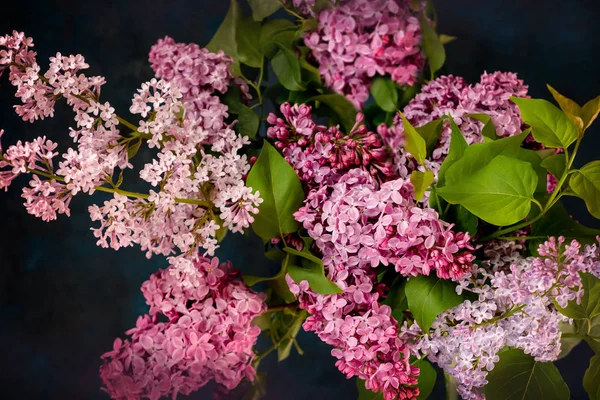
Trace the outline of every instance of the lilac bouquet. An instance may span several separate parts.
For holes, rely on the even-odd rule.
[[[330,347],[340,373],[356,381],[360,399],[426,399],[438,375],[432,364],[443,370],[449,394],[467,399],[568,399],[571,392],[553,363],[583,340],[595,351],[582,383],[592,400],[600,396],[600,232],[573,221],[560,200],[566,196],[578,197],[593,217],[600,219],[600,160],[573,167],[583,137],[600,112],[600,96],[581,106],[548,86],[557,104],[528,97],[528,86],[512,72],[482,73],[479,83],[437,73],[445,62],[444,44],[453,38],[436,33],[437,18],[431,2],[417,0],[248,0],[250,16],[237,0],[231,0],[229,11],[212,40],[204,48],[165,37],[151,47],[148,60],[155,76],[134,94],[128,114],[119,113],[100,96],[105,77],[85,75],[89,66],[82,55],[55,54],[46,70],[38,64],[32,38],[18,31],[0,37],[0,70],[16,89],[16,113],[28,122],[54,117],[56,103],[63,100],[73,110],[72,147],[63,150],[47,136],[0,147],[0,188],[7,190],[20,174],[30,179],[22,194],[27,212],[48,222],[68,214],[75,195],[93,195],[99,201],[88,208],[98,246],[115,249],[138,245],[147,257],[166,256],[169,265],[149,277],[140,287],[150,309],[102,356],[102,388],[114,400],[185,396],[213,381],[219,397],[241,392],[248,399],[260,399],[268,390],[259,362],[274,351],[281,362],[294,350],[303,353],[296,338],[300,329],[313,332]],[[262,239],[266,258],[282,264],[278,274],[248,275],[215,257],[215,251],[230,234],[254,234]],[[260,352],[255,344],[262,334],[272,344]]]

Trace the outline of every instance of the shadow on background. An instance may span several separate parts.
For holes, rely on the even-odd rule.
[[[6,193],[0,193],[0,341],[5,344],[0,363],[0,399],[108,399],[107,395],[99,390],[99,356],[111,348],[113,339],[135,324],[136,316],[148,311],[138,287],[151,273],[167,266],[160,256],[148,261],[137,248],[114,251],[96,247],[87,212],[91,200],[80,196],[72,202],[72,216],[47,224],[30,216],[23,210],[19,187],[27,182],[22,178]],[[448,45],[448,59],[445,70],[475,83],[483,71],[516,71],[529,86],[531,96],[550,98],[544,86],[546,82],[581,103],[600,94],[599,64],[600,2],[579,0],[514,0],[494,1],[437,0],[441,33],[457,36],[458,40]],[[66,54],[82,53],[90,65],[89,74],[106,76],[108,82],[103,89],[103,98],[124,114],[136,87],[153,76],[146,59],[148,51],[158,38],[168,35],[179,41],[206,44],[226,13],[227,1],[156,0],[152,1],[33,0],[13,2],[0,13],[0,34],[16,29],[33,36],[41,66],[57,51]],[[327,346],[312,334],[303,332],[298,339],[306,353],[302,358],[295,353],[279,366],[271,356],[260,368],[268,372],[268,399],[356,399],[355,383],[338,372]],[[4,76],[0,82],[0,127],[5,129],[4,146],[21,139],[28,140],[43,134],[66,146],[72,116],[68,109],[59,107],[56,118],[31,125],[22,122],[11,110],[14,91]],[[217,254],[232,260],[235,266],[247,272],[257,271],[265,265],[259,241],[231,235]],[[584,343],[558,365],[571,390],[572,399],[586,399],[581,380],[591,352]],[[581,151],[580,165],[599,157],[600,129],[596,126],[588,134]],[[599,226],[587,213],[582,202],[575,200],[568,204],[570,210],[582,223]],[[439,381],[431,398],[443,399],[443,385]],[[205,389],[188,398],[209,400],[210,394]]]

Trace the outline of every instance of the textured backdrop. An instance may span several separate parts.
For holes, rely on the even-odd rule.
[[[162,258],[147,260],[137,248],[118,251],[96,248],[87,213],[88,199],[79,197],[73,202],[71,219],[63,217],[52,223],[44,223],[28,215],[22,207],[19,188],[24,183],[23,179],[14,184],[9,193],[0,193],[0,337],[3,349],[0,359],[0,399],[108,399],[99,389],[99,355],[111,348],[113,339],[134,325],[136,316],[147,311],[139,286],[153,271],[166,266]],[[600,2],[593,0],[437,0],[441,32],[460,38],[448,46],[447,70],[474,83],[483,71],[506,70],[517,71],[529,86],[531,96],[548,98],[546,81],[580,103],[600,94],[599,68],[600,54]],[[91,66],[90,74],[106,76],[108,82],[103,89],[103,98],[110,101],[119,113],[128,108],[130,97],[139,84],[151,77],[146,54],[156,39],[169,34],[178,41],[206,44],[224,16],[228,1],[201,0],[136,0],[126,1],[56,0],[12,1],[0,11],[0,33],[16,29],[34,37],[41,64],[57,51],[67,54],[82,53]],[[356,397],[353,380],[347,381],[336,369],[328,347],[311,334],[301,333],[300,342],[305,351],[303,358],[295,354],[278,366],[271,356],[260,368],[268,372],[268,399],[351,399]],[[13,90],[4,76],[0,81],[0,127],[6,129],[4,144],[45,134],[64,144],[71,116],[69,110],[59,107],[57,118],[32,125],[22,123],[11,110]],[[227,258],[244,271],[256,270],[264,263],[259,242],[230,236],[219,253],[220,258]],[[587,399],[580,383],[591,351],[583,344],[558,365],[571,389],[573,399]],[[600,129],[596,127],[588,135],[581,150],[580,165],[599,155]],[[575,201],[568,204],[573,214],[588,225],[600,225],[588,216],[582,203]],[[189,398],[210,399],[208,392],[198,392]],[[439,381],[432,398],[444,398]]]

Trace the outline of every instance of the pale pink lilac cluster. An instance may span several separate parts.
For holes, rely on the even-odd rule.
[[[227,262],[220,264],[218,258],[187,258],[185,269],[180,266],[155,273],[142,286],[142,291],[150,308],[149,314],[139,317],[135,328],[125,332],[130,336],[130,340],[115,339],[113,350],[103,355],[104,363],[100,370],[105,389],[113,399],[158,399],[164,396],[170,396],[174,399],[180,394],[187,395],[214,380],[224,392],[237,387],[243,379],[253,380],[256,372],[252,365],[254,354],[252,349],[261,330],[252,323],[253,318],[265,312],[264,295],[253,292],[239,278],[239,273]],[[167,318],[169,322],[158,322],[161,314]]]
[[[495,72],[490,74],[486,73],[482,75],[479,83],[469,86],[463,78],[450,75],[440,77],[423,86],[419,94],[404,108],[403,113],[413,126],[418,127],[445,116],[450,116],[459,127],[468,144],[484,141],[482,133],[484,124],[468,114],[485,114],[490,116],[499,137],[513,136],[522,132],[524,125],[517,106],[510,100],[510,96],[527,97],[528,87],[513,73]],[[400,166],[410,161],[403,148],[404,138],[404,127],[398,114],[392,127],[382,125],[378,126],[378,133],[385,138],[391,148],[399,152]],[[449,122],[445,122],[439,139],[427,164],[428,168],[436,172],[448,153],[450,144],[451,131]]]
[[[24,189],[25,206],[29,212],[47,221],[56,219],[57,213],[69,214],[68,207],[72,197],[80,192],[91,194],[98,190],[114,193],[114,199],[90,207],[91,220],[100,222],[100,226],[93,229],[99,245],[116,249],[138,243],[149,257],[153,254],[169,255],[190,252],[203,247],[211,256],[217,246],[217,232],[223,229],[240,232],[251,223],[261,201],[258,193],[245,186],[244,178],[250,167],[245,155],[237,154],[250,140],[236,132],[224,121],[228,117],[227,108],[214,93],[224,93],[233,82],[229,69],[233,61],[222,53],[214,54],[193,45],[180,45],[167,38],[153,48],[151,58],[158,75],[166,80],[153,79],[142,86],[134,97],[130,111],[142,118],[136,126],[119,118],[110,104],[99,100],[103,77],[87,77],[79,71],[89,68],[82,55],[51,57],[49,70],[42,75],[32,49],[33,41],[21,33],[0,37],[0,72],[8,68],[10,81],[17,87],[17,95],[24,104],[16,106],[17,113],[30,122],[53,115],[55,102],[62,96],[74,110],[76,126],[69,133],[77,147],[67,149],[58,162],[53,160],[58,154],[55,144],[43,138],[10,146],[0,156],[0,188],[6,188],[17,175],[24,173],[36,174],[29,188]],[[135,154],[144,141],[159,152],[140,172],[140,177],[153,187],[149,194],[135,193],[120,189],[123,170],[133,167],[128,159]],[[120,123],[134,130],[125,134],[118,129]]]
[[[0,168],[11,168],[2,172],[2,187],[6,187],[15,175],[34,171],[47,178],[48,182],[41,182],[38,176],[31,181],[31,188],[24,189],[27,211],[47,221],[56,219],[56,213],[68,213],[68,205],[71,197],[80,192],[92,194],[96,188],[112,177],[115,168],[125,169],[131,167],[126,148],[121,141],[117,118],[110,104],[99,102],[100,88],[104,82],[103,77],[87,77],[79,72],[89,67],[81,55],[64,56],[59,53],[51,57],[48,71],[42,75],[33,50],[33,41],[22,33],[15,32],[0,38],[0,71],[8,69],[10,82],[17,88],[16,95],[24,104],[15,106],[16,112],[28,122],[54,115],[55,101],[64,97],[75,113],[76,128],[69,131],[77,148],[70,148],[64,153],[56,168],[52,159],[61,153],[55,152],[56,145],[42,137],[30,142],[18,143],[7,148]]]
[[[393,175],[393,168],[391,154],[378,134],[371,132],[363,125],[364,115],[358,112],[355,126],[346,134],[342,132],[338,126],[329,126],[319,125],[313,120],[312,107],[304,104],[295,104],[283,103],[280,108],[283,119],[272,113],[268,115],[267,122],[272,125],[267,130],[267,136],[275,140],[275,147],[281,150],[285,158],[296,171],[301,180],[310,188],[314,188],[333,183],[345,172],[354,168],[362,168],[366,170],[372,175],[383,179]]]
[[[449,225],[441,221],[434,210],[417,206],[410,182],[400,178],[379,184],[369,173],[361,169],[352,169],[332,183],[310,191],[303,206],[295,215],[307,230],[323,260],[327,276],[343,290],[343,295],[321,295],[310,289],[307,281],[295,282],[288,276],[287,280],[291,290],[298,297],[301,306],[311,314],[304,323],[304,329],[316,332],[323,341],[333,346],[332,355],[338,358],[336,365],[348,378],[356,376],[364,380],[367,388],[376,392],[383,392],[384,399],[413,398],[419,393],[413,387],[419,369],[409,364],[410,353],[398,336],[397,321],[393,318],[389,306],[378,304],[377,269],[380,265],[392,267],[404,276],[427,275],[433,271],[443,279],[458,279],[471,268],[473,256],[468,234],[451,232]]]
[[[404,326],[402,336],[416,353],[426,354],[430,360],[434,361],[457,381],[459,394],[466,399],[484,399],[482,389],[487,383],[486,377],[499,359],[498,352],[505,346],[517,347],[541,362],[557,360],[561,348],[561,332],[559,323],[571,321],[556,310],[553,300],[564,308],[570,300],[580,302],[583,290],[579,273],[584,271],[600,278],[600,253],[598,245],[585,246],[583,250],[577,241],[564,245],[564,237],[550,239],[539,247],[539,257],[522,258],[507,269],[504,263],[492,270],[477,267],[460,282],[457,291],[468,290],[478,295],[478,301],[468,301],[440,315],[434,322],[430,331],[423,335],[416,323],[410,327]]]
[[[420,49],[421,35],[419,22],[406,0],[342,0],[332,8],[325,8],[317,14],[318,29],[305,35],[305,44],[311,49],[311,53],[327,86],[344,95],[359,109],[368,100],[371,83],[376,76],[390,76],[392,80],[400,85],[413,86],[424,64],[424,57]],[[295,2],[307,9],[311,2]]]

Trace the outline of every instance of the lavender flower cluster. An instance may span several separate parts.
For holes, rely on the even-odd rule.
[[[305,43],[311,50],[320,72],[327,85],[335,91],[344,95],[353,103],[356,108],[360,109],[369,97],[369,90],[374,77],[389,75],[393,81],[403,86],[413,86],[424,64],[424,57],[420,49],[421,32],[418,20],[411,9],[407,0],[342,0],[332,8],[326,8],[317,14],[318,29],[305,35]],[[315,2],[293,2],[306,13]]]

